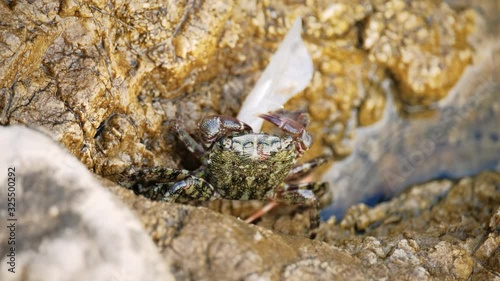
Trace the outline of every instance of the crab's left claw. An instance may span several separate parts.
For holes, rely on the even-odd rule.
[[[205,117],[199,124],[200,133],[203,144],[203,146],[207,149],[211,147],[215,141],[222,137],[231,132],[244,132],[251,133],[252,129],[249,125],[235,118],[226,116],[214,115]]]

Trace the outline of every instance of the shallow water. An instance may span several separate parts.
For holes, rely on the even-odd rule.
[[[369,127],[356,129],[353,153],[347,158],[334,164],[323,176],[323,180],[328,181],[335,195],[333,203],[322,211],[322,218],[325,219],[333,215],[341,218],[349,206],[359,202],[364,202],[369,205],[373,205],[403,191],[406,187],[435,179],[445,178],[456,179],[486,170],[500,170],[500,43],[495,47],[482,63],[469,67],[447,97],[438,103],[431,117],[402,119],[396,111],[389,92],[384,119]]]

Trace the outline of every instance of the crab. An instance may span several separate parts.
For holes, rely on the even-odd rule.
[[[200,157],[201,167],[194,171],[173,169],[159,166],[137,171],[131,175],[134,191],[151,199],[173,202],[185,202],[195,200],[210,200],[219,199],[242,200],[270,200],[277,203],[310,205],[310,231],[319,227],[319,208],[317,196],[324,194],[328,189],[327,182],[299,182],[303,177],[308,174],[316,167],[326,162],[328,157],[323,156],[296,166],[297,159],[312,145],[312,138],[305,128],[309,122],[308,114],[277,111],[259,115],[259,117],[277,126],[284,132],[283,137],[265,133],[255,133],[249,125],[233,117],[214,115],[206,117],[200,122],[198,127],[201,139],[201,144],[194,140],[186,131],[181,128],[178,121],[173,121],[172,128],[178,137],[194,155]]]

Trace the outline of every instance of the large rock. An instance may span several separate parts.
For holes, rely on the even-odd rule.
[[[381,118],[386,102],[382,81],[391,81],[400,88],[394,94],[402,102],[420,106],[432,103],[445,95],[471,60],[471,49],[465,37],[476,24],[468,3],[455,10],[435,1],[320,1],[305,5],[288,1],[262,1],[254,5],[236,1],[144,1],[112,2],[98,1],[3,1],[0,7],[0,125],[27,124],[47,133],[95,173],[116,180],[127,168],[157,165],[193,167],[194,163],[176,149],[175,140],[164,125],[170,118],[179,118],[191,133],[203,115],[215,113],[234,115],[296,16],[303,16],[303,34],[315,66],[314,79],[302,95],[290,101],[286,108],[308,110],[312,116],[311,130],[316,141],[307,158],[329,149],[337,156],[347,156],[351,151],[348,140],[355,127],[372,124]],[[323,242],[280,235],[201,208],[149,201],[111,183],[107,183],[137,214],[164,256],[162,261],[125,206],[116,203],[84,169],[41,135],[18,128],[0,128],[4,138],[0,139],[2,165],[18,165],[18,219],[18,269],[30,275],[6,275],[6,252],[2,252],[1,278],[61,279],[78,277],[88,279],[172,279],[162,267],[170,266],[177,279],[266,280],[441,279],[492,279],[498,276],[498,203],[495,198],[499,185],[483,176],[467,179],[459,186],[451,182],[435,183],[418,187],[390,203],[374,209],[361,205],[353,208],[340,226],[332,220],[322,226],[319,237]],[[308,219],[301,211],[283,212],[281,206],[259,222],[278,233],[303,234]],[[498,140],[498,135],[481,133],[480,149]],[[464,185],[484,181],[488,196]],[[431,229],[425,233],[430,215],[440,215]],[[239,203],[220,205],[233,215]],[[7,217],[5,202],[0,203],[2,218]],[[74,253],[75,261],[56,253]],[[477,39],[475,45],[481,55],[483,42]],[[450,198],[458,203],[454,206],[443,203]],[[446,156],[456,160],[453,147]],[[418,207],[432,206],[433,214]],[[2,232],[0,238],[2,246],[8,237]],[[480,116],[491,113],[473,108]],[[465,193],[450,191],[461,189],[472,191]],[[356,168],[351,175],[360,177]]]
[[[3,229],[0,233],[0,280],[173,280],[150,238],[132,213],[107,190],[100,185],[98,180],[89,172],[83,164],[43,134],[21,126],[0,127],[0,182],[5,183],[0,190],[0,215]],[[7,178],[15,180],[15,192],[7,189]],[[11,252],[15,252],[15,263],[9,264],[11,257]],[[7,198],[15,198],[14,205],[8,205]],[[15,224],[9,231],[5,231],[6,225]],[[8,272],[11,267],[15,273]],[[7,244],[12,240],[16,244]]]
[[[219,214],[202,207],[185,206],[169,203],[151,201],[141,196],[137,196],[130,191],[112,184],[110,188],[132,208],[136,211],[166,260],[171,261],[174,274],[178,280],[362,280],[369,278],[369,272],[360,267],[359,261],[343,251],[332,247],[327,244],[298,236],[290,236],[275,234],[271,231],[257,226],[251,225],[232,217]]]

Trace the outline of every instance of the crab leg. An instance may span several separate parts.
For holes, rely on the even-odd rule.
[[[130,175],[130,178],[135,182],[140,182],[144,183],[153,182],[160,182],[158,181],[169,182],[183,180],[194,172],[190,172],[192,171],[182,169],[176,170],[178,169],[173,169],[159,166],[155,166],[155,167],[143,169],[135,172]]]
[[[276,207],[278,204],[276,201],[272,200],[270,202],[249,217],[244,221],[247,223],[251,223],[258,219]]]
[[[134,172],[129,177],[134,184],[130,187],[136,194],[140,194],[148,198],[155,200],[159,199],[169,188],[169,182],[173,182],[183,180],[192,174],[192,172],[187,170],[179,170],[156,166],[158,167],[154,167],[145,169]]]
[[[284,203],[288,205],[298,204],[299,205],[310,205],[310,220],[311,230],[313,230],[319,226],[319,203],[317,199],[323,195],[328,191],[328,183],[324,182],[310,182],[312,183],[290,184],[285,183],[274,195],[271,199],[271,201],[258,211],[244,221],[248,223],[251,223],[270,211],[280,203]]]
[[[278,116],[285,117],[294,120],[303,126],[306,127],[310,124],[310,119],[309,114],[299,111],[289,111],[284,109],[280,109],[278,110],[272,112],[272,113]]]
[[[305,130],[305,127],[301,124],[298,122],[294,120],[271,112],[272,113],[259,114],[258,116],[271,123],[277,126],[282,130],[287,133],[295,137],[300,137]]]
[[[160,200],[168,190],[172,187],[173,183],[157,183],[153,182],[151,183],[145,184],[141,183],[137,183],[132,186],[133,191],[137,194],[140,194],[149,199],[154,200]]]
[[[187,202],[192,200],[196,200],[207,201],[215,199],[221,199],[221,196],[215,191],[214,187],[204,180],[204,179],[192,176],[187,177],[187,178],[172,185],[172,187],[166,192],[161,200],[169,202]]]
[[[204,200],[204,201],[220,197],[209,183],[194,175],[201,175],[199,171],[179,170],[158,166],[137,171],[129,177],[135,184],[131,187],[135,192],[153,200],[176,201],[189,201],[195,199]]]
[[[285,190],[276,194],[275,200],[279,203],[303,205],[309,205],[310,207],[309,211],[310,219],[310,231],[314,230],[318,227],[320,222],[319,211],[319,202],[316,197],[312,190],[299,189],[291,188],[292,189]]]
[[[300,179],[307,175],[311,172],[317,167],[327,162],[328,160],[328,156],[321,156],[316,158],[315,158],[307,162],[296,166],[292,168],[285,179],[285,181],[291,181]]]
[[[172,120],[172,129],[177,136],[179,140],[181,140],[185,145],[188,150],[192,153],[197,156],[200,156],[204,154],[204,150],[202,146],[189,135],[185,130],[181,128],[178,121],[176,120]]]
[[[299,190],[308,190],[312,191],[317,198],[321,198],[324,194],[326,194],[329,189],[329,185],[328,182],[309,182],[305,183],[293,184],[286,183],[284,184],[283,191],[288,192]]]

